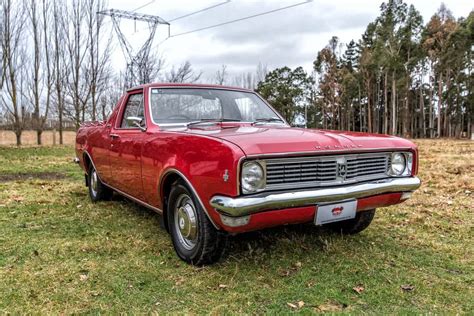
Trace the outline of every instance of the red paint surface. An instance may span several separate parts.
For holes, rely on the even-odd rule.
[[[150,87],[184,87],[221,88],[251,92],[244,89],[217,86],[182,84],[151,84],[131,89],[119,102],[107,122],[86,123],[77,132],[76,153],[81,165],[85,169],[84,158],[89,154],[103,182],[136,198],[156,208],[163,209],[163,181],[177,170],[190,182],[214,223],[221,228],[230,231],[235,231],[222,225],[219,214],[208,204],[211,197],[217,194],[229,196],[239,196],[238,177],[239,163],[244,159],[250,157],[288,155],[321,155],[337,153],[349,153],[383,151],[396,149],[412,151],[415,155],[413,175],[417,174],[417,146],[407,140],[386,135],[350,132],[303,129],[280,126],[252,126],[248,123],[224,123],[208,128],[201,128],[165,130],[151,122],[148,106],[148,93]],[[239,230],[252,230],[270,226],[308,221],[314,216],[314,208],[299,208],[262,213],[252,216],[251,223]],[[147,131],[143,132],[138,129],[120,129],[119,125],[124,105],[129,95],[140,91],[144,92],[145,111]],[[393,204],[395,197],[379,199],[361,199],[360,204],[370,208]],[[228,181],[223,180],[224,170],[228,170]],[[112,139],[109,134],[115,134],[120,137]]]
[[[302,207],[278,210],[264,212],[251,215],[250,221],[246,226],[236,227],[227,227],[226,230],[233,233],[240,233],[289,224],[308,223],[314,221],[315,213],[317,209],[317,206],[310,206],[306,207]],[[364,211],[380,207],[383,207],[401,203],[400,198],[402,193],[390,193],[359,199],[358,198],[357,208],[357,212]]]

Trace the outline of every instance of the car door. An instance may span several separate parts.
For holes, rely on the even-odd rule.
[[[128,93],[126,102],[125,102],[109,135],[111,139],[110,145],[109,158],[112,177],[112,186],[117,189],[134,197],[143,200],[142,172],[141,163],[142,151],[142,147],[145,141],[145,134],[140,127],[134,125],[127,121],[127,117],[138,117],[142,118],[145,125],[144,97],[142,89]]]

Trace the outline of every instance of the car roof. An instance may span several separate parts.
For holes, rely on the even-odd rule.
[[[218,89],[235,90],[247,92],[255,92],[252,90],[239,87],[237,87],[220,85],[206,84],[201,84],[181,83],[151,83],[147,84],[144,84],[127,89],[127,91],[131,91],[139,89],[154,88],[166,87],[169,88],[169,87],[176,88],[201,88]]]

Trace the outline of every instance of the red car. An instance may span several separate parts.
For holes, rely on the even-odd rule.
[[[392,136],[364,133],[293,128],[264,100],[253,91],[223,86],[174,84],[147,84],[129,90],[121,99],[107,121],[84,124],[77,133],[76,146],[76,160],[84,170],[89,193],[93,202],[110,198],[113,192],[121,194],[161,214],[178,256],[185,261],[197,265],[207,264],[217,261],[225,248],[227,235],[245,232],[281,225],[313,222],[343,234],[354,234],[366,229],[374,217],[375,209],[403,202],[420,186],[420,180],[416,177],[418,165],[417,147],[410,141]]]

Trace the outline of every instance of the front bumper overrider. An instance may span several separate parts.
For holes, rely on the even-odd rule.
[[[217,195],[211,198],[210,203],[217,211],[223,215],[234,217],[246,216],[263,211],[306,206],[341,201],[351,199],[355,199],[387,193],[404,192],[411,192],[417,189],[421,184],[419,177],[407,177],[405,178],[392,178],[372,181],[350,185],[326,188],[321,188],[308,190],[285,192],[266,192],[252,195],[235,197],[229,197]]]

